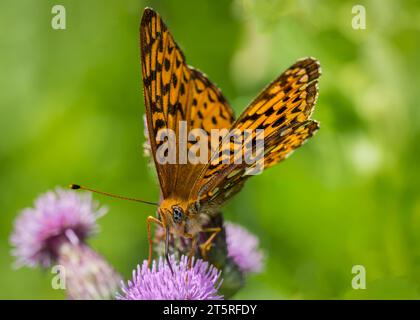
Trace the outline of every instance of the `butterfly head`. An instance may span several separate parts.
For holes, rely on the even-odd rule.
[[[201,227],[201,222],[197,220],[198,216],[195,212],[191,210],[187,203],[182,201],[175,201],[171,199],[166,199],[161,202],[158,210],[161,222],[164,226],[169,232],[178,236],[190,237],[196,234],[200,231]]]
[[[186,221],[188,217],[186,208],[177,202],[171,201],[169,199],[163,201],[160,205],[158,210],[160,219],[167,230],[177,235],[182,236],[186,232],[185,229]]]

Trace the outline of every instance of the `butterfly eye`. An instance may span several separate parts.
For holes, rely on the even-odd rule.
[[[173,221],[177,224],[179,224],[183,219],[183,212],[182,208],[178,207],[173,207]]]

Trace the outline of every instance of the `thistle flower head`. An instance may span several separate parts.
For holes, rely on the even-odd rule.
[[[107,262],[104,258],[88,246],[84,244],[74,245],[70,243],[64,243],[59,250],[58,264],[64,268],[66,283],[66,293],[68,298],[74,300],[103,300],[114,299],[115,295],[118,291],[121,280],[120,276]]]
[[[122,294],[117,296],[117,299],[124,300],[220,300],[224,298],[216,293],[221,284],[220,276],[221,272],[207,262],[200,259],[192,261],[192,267],[188,267],[188,257],[183,255],[178,263],[173,256],[171,256],[170,261],[174,273],[172,274],[169,266],[163,258],[159,258],[158,262],[154,261],[151,269],[148,268],[146,260],[142,265],[138,265],[137,270],[133,270],[133,280],[122,286]]]
[[[16,258],[16,266],[26,265],[32,267],[38,266],[48,267],[53,260],[57,258],[59,248],[63,243],[68,242],[75,244],[82,243],[89,236],[97,231],[96,219],[104,214],[106,210],[104,208],[100,208],[93,202],[90,194],[75,193],[74,191],[57,188],[55,192],[51,191],[44,194],[35,200],[34,207],[23,209],[15,222],[14,229],[10,239],[11,242],[14,247],[12,253]]]
[[[242,271],[246,273],[253,272],[258,272],[262,271],[264,254],[259,247],[259,239],[241,226],[230,222],[226,222],[225,226],[227,247],[228,255]]]

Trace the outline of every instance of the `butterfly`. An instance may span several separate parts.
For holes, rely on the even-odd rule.
[[[185,56],[160,16],[157,12],[150,8],[145,8],[140,27],[140,43],[144,101],[146,110],[147,128],[150,144],[161,192],[161,199],[158,205],[157,216],[148,216],[147,225],[149,248],[149,266],[151,262],[153,246],[151,228],[152,224],[157,224],[165,230],[166,237],[165,254],[167,258],[170,234],[191,240],[191,256],[197,244],[198,233],[207,233],[211,236],[199,246],[203,256],[210,250],[212,242],[220,231],[220,227],[204,228],[212,217],[220,213],[219,209],[227,200],[240,191],[247,179],[251,176],[245,173],[256,163],[237,163],[229,152],[238,147],[229,139],[222,138],[214,149],[210,146],[211,131],[215,129],[225,129],[243,132],[247,130],[263,132],[263,160],[264,170],[285,159],[292,151],[299,147],[318,130],[319,124],[310,118],[318,96],[318,79],[320,75],[320,64],[315,58],[305,58],[296,62],[262,91],[236,120],[232,109],[219,89],[205,74],[186,64]],[[209,134],[208,163],[162,163],[158,158],[158,151],[164,142],[158,134],[164,130],[172,130],[180,135],[180,122],[186,123],[187,130],[200,129]],[[257,133],[252,133],[248,140],[257,139]],[[177,142],[176,151],[181,151]],[[245,148],[245,142],[240,148]]]

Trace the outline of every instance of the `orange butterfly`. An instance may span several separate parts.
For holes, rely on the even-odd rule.
[[[151,216],[147,217],[147,227],[149,246],[149,266],[151,262],[153,243],[151,229],[151,223],[159,224],[165,231],[165,254],[168,261],[169,234],[173,234],[180,237],[191,239],[190,257],[195,253],[199,232],[211,233],[205,242],[200,245],[201,255],[205,256],[217,234],[221,231],[220,227],[204,228],[212,218],[219,214],[220,207],[243,187],[244,183],[249,176],[246,171],[255,167],[257,163],[235,162],[235,156],[225,152],[237,148],[230,138],[220,140],[215,149],[211,148],[209,139],[208,161],[204,163],[163,163],[157,159],[157,152],[164,142],[159,135],[160,131],[169,129],[179,134],[181,121],[185,121],[188,131],[199,128],[205,131],[210,138],[212,129],[224,129],[240,131],[253,130],[248,142],[257,138],[255,131],[259,128],[263,133],[263,158],[264,168],[270,167],[284,159],[295,149],[299,147],[319,129],[318,122],[310,119],[317,97],[317,84],[320,73],[320,67],[318,61],[312,58],[306,58],[298,61],[265,88],[246,109],[236,121],[231,108],[220,90],[203,73],[187,65],[184,55],[159,15],[150,8],[146,8],[141,21],[140,32],[141,59],[148,134],[161,191],[161,200],[158,206],[157,217]],[[77,185],[71,185],[73,189],[84,189],[95,192],[97,191]],[[176,143],[176,153],[180,152],[181,147]],[[245,140],[241,146],[244,150],[248,144]],[[127,199],[142,202],[146,201],[132,199]],[[98,192],[107,195],[111,194]]]
[[[170,129],[179,133],[179,121],[186,121],[188,131],[199,127],[211,136],[211,129],[247,130],[264,129],[264,167],[268,168],[282,160],[292,151],[303,144],[318,128],[318,122],[309,119],[317,98],[317,80],[320,75],[320,67],[318,61],[309,57],[298,61],[264,89],[235,122],[231,108],[220,90],[201,72],[187,65],[184,55],[159,15],[150,8],[146,8],[143,14],[140,29],[143,83],[147,122],[150,144],[161,189],[162,199],[159,204],[158,217],[148,216],[147,221],[149,244],[149,264],[152,256],[151,223],[155,223],[166,229],[166,243],[170,234],[192,239],[192,254],[195,249],[198,232],[212,232],[211,236],[200,247],[203,256],[209,250],[212,242],[221,228],[203,228],[224,202],[239,191],[248,177],[244,172],[254,165],[245,163],[236,163],[231,155],[229,163],[222,161],[226,149],[231,150],[235,147],[233,142],[222,140],[216,150],[209,149],[209,161],[205,164],[180,163],[176,164],[162,163],[157,159],[157,151],[163,143],[158,134],[160,130]],[[177,151],[182,151],[177,143]]]

